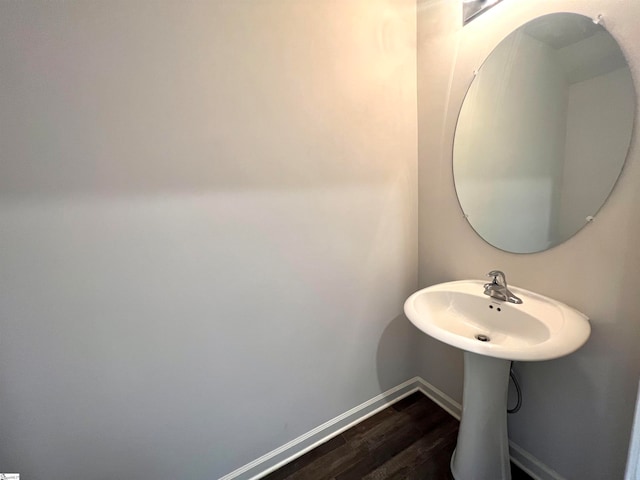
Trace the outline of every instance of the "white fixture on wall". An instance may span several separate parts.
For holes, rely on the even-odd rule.
[[[640,386],[639,384],[635,413],[635,418],[632,430],[631,440],[628,454],[628,458],[625,477],[625,480],[640,480]]]
[[[463,24],[467,25],[466,24],[479,15],[488,9],[501,1],[502,0],[463,0]]]
[[[562,303],[523,289],[507,286],[503,272],[493,271],[488,274],[495,279],[490,283],[474,280],[458,281],[439,284],[420,290],[409,297],[404,306],[406,315],[413,324],[428,335],[464,351],[464,368],[463,407],[456,449],[451,460],[451,470],[455,480],[488,479],[511,480],[509,446],[507,430],[507,403],[510,361],[536,361],[549,360],[570,354],[582,346],[590,335],[590,326],[586,315]]]

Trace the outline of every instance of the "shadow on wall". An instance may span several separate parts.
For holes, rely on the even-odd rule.
[[[621,392],[624,374],[615,371],[618,363],[615,352],[608,351],[606,338],[609,334],[602,325],[592,321],[592,334],[587,344],[570,356],[543,362],[517,362],[514,367],[523,388],[523,402],[521,411],[509,417],[509,433],[512,440],[537,458],[543,459],[559,473],[574,478],[622,478],[627,450],[628,433],[621,435],[621,430],[630,431],[633,406],[625,403],[626,396],[611,392]],[[597,469],[580,459],[597,454],[595,450],[606,453],[600,455],[608,461],[598,465]],[[597,441],[594,440],[594,425],[609,423],[611,428],[599,431]],[[515,405],[515,396],[510,396],[510,406]],[[602,389],[602,382],[608,383],[608,388]],[[563,412],[573,412],[570,418]],[[612,414],[613,403],[616,414]]]
[[[376,357],[376,367],[378,379],[378,383],[382,392],[394,387],[398,385],[398,370],[404,370],[406,379],[413,377],[415,373],[412,367],[415,363],[416,342],[418,334],[421,334],[402,313],[391,320],[384,330],[379,340]]]

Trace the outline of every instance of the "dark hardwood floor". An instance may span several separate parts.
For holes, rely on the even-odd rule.
[[[279,469],[263,478],[270,480],[391,480],[428,480],[452,480],[449,465],[451,456],[455,446],[459,422],[423,394],[414,393]],[[529,476],[512,464],[512,480],[531,480]]]

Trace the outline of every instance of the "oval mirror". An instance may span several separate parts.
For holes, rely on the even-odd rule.
[[[456,126],[453,156],[454,181],[460,205],[474,230],[487,242],[503,250],[516,253],[531,253],[546,250],[570,238],[595,216],[611,192],[622,169],[630,144],[634,120],[636,96],[630,71],[624,56],[616,41],[603,26],[584,16],[570,13],[555,13],[538,18],[525,24],[506,37],[491,53],[480,68],[465,97]]]

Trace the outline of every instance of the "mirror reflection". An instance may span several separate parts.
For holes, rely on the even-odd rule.
[[[461,206],[473,229],[489,243],[503,250],[516,253],[538,252],[559,244],[573,235],[594,217],[611,192],[621,171],[630,145],[635,111],[635,93],[630,70],[616,41],[601,25],[582,15],[567,13],[545,15],[520,27],[501,42],[486,59],[468,90],[459,115],[454,142],[453,163],[455,186]]]

